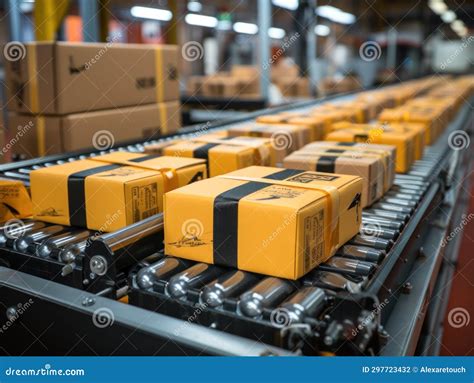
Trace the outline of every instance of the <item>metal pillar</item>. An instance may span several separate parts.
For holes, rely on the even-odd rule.
[[[270,60],[270,39],[268,35],[268,31],[271,23],[271,2],[268,0],[258,0],[258,13],[259,39],[260,63],[260,89],[262,98],[267,101],[269,96],[270,76],[271,63]]]
[[[99,5],[97,0],[79,0],[79,7],[80,13],[82,20],[82,26],[83,42],[96,42],[100,41],[100,31],[99,24],[100,18]]]
[[[21,17],[20,4],[20,0],[8,0],[7,4],[8,10],[7,8],[7,13],[9,17],[9,37],[10,41],[22,41],[21,27],[21,23],[20,19]]]
[[[394,28],[390,28],[390,29],[387,34],[387,68],[394,69],[396,68],[396,61],[397,39],[397,32]]]
[[[315,32],[315,28],[317,24],[317,16],[315,12],[317,5],[317,0],[310,0],[307,12],[310,12],[309,16],[306,42],[307,40],[306,56],[308,77],[309,77],[311,89],[311,94],[315,96],[315,91],[317,84],[317,68],[316,64],[317,52],[317,38]]]

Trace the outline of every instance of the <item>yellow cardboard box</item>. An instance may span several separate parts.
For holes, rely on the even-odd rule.
[[[254,125],[246,125],[231,127],[228,131],[228,135],[231,137],[242,136],[246,136],[270,138],[274,141],[274,146],[279,149],[291,152],[298,149],[311,141],[311,128],[299,125],[279,124],[274,124],[270,125],[266,124],[256,124]]]
[[[207,177],[205,161],[197,159],[153,156],[126,152],[116,152],[109,154],[32,171],[30,175],[34,218],[40,220],[57,224],[77,226],[105,232],[116,230],[163,211],[163,196],[165,192]]]
[[[336,130],[331,133],[325,138],[330,141],[355,142],[367,145],[371,143],[396,146],[396,171],[402,173],[407,172],[411,166],[415,158],[415,141],[413,132],[405,132],[387,131],[381,126],[371,126],[364,128],[355,128]]]
[[[339,247],[358,233],[361,217],[361,205],[362,179],[353,176],[254,166],[177,189],[165,194],[165,254],[284,278],[297,279],[334,254]]]
[[[180,157],[199,158],[203,159],[208,163],[209,175],[212,177],[230,172],[239,169],[254,165],[267,166],[275,165],[277,160],[277,155],[275,149],[271,140],[252,137],[233,137],[229,139],[223,139],[201,138],[195,140],[185,141],[180,141],[172,145],[163,148],[163,153],[169,156]]]
[[[324,138],[325,130],[325,124],[324,120],[307,114],[291,112],[284,112],[279,114],[271,115],[264,115],[257,118],[257,123],[272,124],[285,124],[303,126],[311,128],[311,141],[320,140]]]

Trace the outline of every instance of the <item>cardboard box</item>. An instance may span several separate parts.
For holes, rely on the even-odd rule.
[[[311,141],[312,131],[310,127],[300,125],[278,124],[266,125],[268,124],[255,124],[251,125],[244,125],[228,128],[228,134],[230,137],[245,136],[271,138],[274,142],[274,146],[278,149],[285,150],[289,153],[300,148]]]
[[[304,77],[291,78],[287,77],[283,77],[281,78],[275,79],[275,82],[284,97],[311,97],[310,86],[309,79]]]
[[[323,120],[319,118],[309,115],[300,113],[290,112],[277,113],[279,114],[266,115],[260,116],[256,118],[257,123],[270,124],[285,124],[303,126],[311,128],[311,136],[310,140],[313,141],[320,140],[324,138],[325,130],[325,124]]]
[[[164,192],[207,177],[205,161],[197,159],[166,157],[159,157],[127,152],[116,152],[105,155],[32,171],[30,175],[33,206],[33,215],[35,219],[58,224],[84,227],[105,232],[113,231],[163,211],[163,196]]]
[[[212,178],[166,193],[164,201],[165,207],[165,254],[207,263],[231,267],[267,275],[291,279],[299,278],[333,255],[339,247],[358,233],[361,219],[361,203],[362,181],[359,177],[255,166]]]
[[[173,45],[157,45],[106,43],[29,42],[25,44],[26,52],[24,59],[13,61],[5,61],[8,108],[12,111],[34,114],[62,114],[165,102],[179,99],[178,64],[178,47]]]
[[[401,132],[407,134],[412,134],[413,136],[415,147],[414,156],[415,160],[421,159],[423,155],[426,138],[425,135],[426,128],[423,124],[398,122],[387,123],[387,122],[372,124],[352,124],[348,122],[339,122],[332,125],[332,130],[359,128],[367,130],[378,129],[386,133],[395,132]]]
[[[187,84],[187,93],[188,95],[197,96],[202,96],[204,91],[204,90],[203,86],[206,78],[206,76],[190,76],[187,81],[186,86]]]
[[[327,135],[326,139],[330,141],[352,142],[356,142],[368,145],[373,143],[377,144],[390,145],[396,146],[396,172],[404,173],[408,171],[413,163],[415,156],[415,141],[413,132],[404,132],[386,131],[380,126],[370,126],[366,128],[356,128],[336,130]]]
[[[344,153],[344,149],[329,149],[319,148],[319,149],[296,151],[284,159],[283,166],[289,169],[295,169],[315,171],[320,172],[353,175],[363,178],[362,198],[361,201],[363,207],[369,206],[384,195],[384,190],[385,172],[384,169],[385,165],[383,159],[379,156],[372,155],[359,152]]]
[[[349,155],[356,155],[363,152],[366,155],[374,155],[380,158],[384,161],[385,176],[384,185],[384,192],[386,192],[392,187],[396,172],[395,166],[396,162],[396,147],[393,145],[385,145],[347,142],[327,141],[318,141],[307,145],[300,150],[301,153],[306,151],[311,152],[323,149],[327,150],[329,149],[344,150],[340,152]]]
[[[236,78],[226,77],[217,77],[206,80],[203,84],[203,95],[210,97],[222,97],[226,98],[239,97],[241,89],[243,85],[242,81]]]
[[[163,149],[163,153],[168,156],[195,158],[203,159],[207,162],[209,176],[213,177],[253,165],[268,166],[275,165],[276,162],[275,151],[271,140],[251,137],[237,137],[229,139],[222,140],[216,139],[209,139],[198,138],[194,140],[180,141]]]
[[[242,96],[249,97],[247,96],[254,97],[260,95],[260,72],[259,68],[255,66],[245,65],[234,65],[231,70],[230,75],[231,76],[241,81],[240,93]]]
[[[31,158],[47,155],[79,150],[109,148],[115,145],[134,141],[155,139],[161,136],[176,132],[181,127],[181,115],[178,101],[156,104],[151,104],[133,107],[104,110],[91,112],[70,114],[62,116],[52,116],[30,115],[13,113],[9,113],[9,124],[18,130],[22,129],[27,131],[13,148],[13,152],[24,154]]]
[[[421,124],[425,127],[425,144],[430,145],[434,143],[443,130],[441,121],[433,116],[428,116],[427,114],[413,108],[409,109],[405,107],[389,109],[384,109],[378,117],[379,122],[384,123],[396,123],[405,122]]]

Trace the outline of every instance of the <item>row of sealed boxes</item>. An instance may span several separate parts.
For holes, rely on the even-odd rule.
[[[359,232],[362,206],[369,206],[384,194],[392,184],[395,172],[406,165],[406,151],[412,151],[411,157],[416,158],[415,134],[382,131],[375,141],[356,142],[353,138],[335,140],[333,134],[343,132],[349,137],[353,128],[329,129],[325,137],[328,141],[312,141],[316,129],[302,125],[257,124],[232,128],[225,131],[196,136],[177,142],[170,141],[158,148],[148,148],[153,154],[119,152],[32,171],[30,175],[33,215],[36,219],[63,225],[73,225],[103,232],[112,231],[164,211],[165,221],[165,251],[168,255],[290,279],[297,279],[331,257],[342,246]],[[457,79],[458,98],[472,93],[472,79]],[[412,93],[429,92],[434,80],[424,80],[410,85],[417,88]],[[277,140],[282,132],[287,132],[284,146]],[[345,123],[337,120],[332,126]]]

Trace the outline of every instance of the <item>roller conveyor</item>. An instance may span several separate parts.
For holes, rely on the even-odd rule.
[[[454,157],[446,142],[447,132],[434,146],[427,148],[425,155],[407,175],[397,175],[392,189],[378,202],[363,212],[361,232],[338,251],[337,255],[297,281],[288,281],[163,256],[161,245],[161,215],[154,217],[137,228],[136,224],[114,233],[93,233],[87,238],[76,228],[63,228],[45,237],[31,234],[48,231],[51,225],[35,228],[20,234],[19,238],[30,238],[26,252],[19,249],[10,238],[0,247],[0,277],[0,296],[6,296],[4,304],[33,295],[42,303],[25,315],[24,320],[35,329],[33,310],[52,323],[57,315],[65,315],[75,328],[90,320],[94,313],[85,303],[88,299],[114,305],[113,312],[120,312],[120,320],[109,329],[111,336],[120,337],[120,331],[131,326],[141,331],[136,319],[147,313],[147,321],[157,324],[178,319],[180,326],[172,330],[165,326],[147,330],[133,354],[152,354],[148,342],[153,339],[162,340],[165,335],[181,338],[184,332],[190,337],[212,333],[222,340],[237,340],[230,349],[213,344],[211,354],[247,354],[238,345],[238,340],[266,345],[257,355],[291,353],[313,355],[332,353],[339,355],[377,354],[394,355],[414,354],[424,317],[406,302],[417,288],[414,277],[418,265],[427,259],[439,264],[441,258],[440,249],[426,254],[426,244],[433,241],[432,237],[443,238],[437,217],[449,183],[449,169]],[[6,165],[0,171],[4,177],[28,181],[31,170],[102,153],[82,153],[72,156],[62,156]],[[472,112],[466,106],[447,130],[473,128]],[[29,289],[22,282],[31,280],[36,284],[47,283],[49,296]],[[390,335],[401,333],[407,338],[404,347],[396,347]],[[54,292],[63,290],[75,296],[76,301],[64,302]],[[404,314],[416,323],[404,332],[399,316]],[[425,284],[427,279],[436,280],[437,269],[434,264],[419,286]],[[106,341],[99,349],[108,355],[117,344]],[[113,149],[142,152],[142,143]],[[172,346],[163,345],[160,354],[181,354]],[[205,352],[204,344],[191,344],[191,350]],[[112,301],[128,295],[129,306]],[[423,296],[418,298],[426,303],[430,291],[421,289]],[[15,351],[20,345],[7,342],[7,350]],[[53,243],[54,250],[45,255],[41,250]],[[457,174],[467,171],[457,156],[459,163]],[[11,270],[20,271],[21,280],[12,277]],[[49,344],[54,350],[55,337],[52,332]],[[64,336],[64,343],[73,342],[75,337]],[[29,353],[41,353],[40,347],[34,347]],[[194,129],[188,129],[182,136],[191,135]],[[312,104],[295,106],[304,109]],[[51,304],[55,307],[53,311],[46,310]],[[187,333],[189,327],[193,329],[193,335]],[[214,129],[227,128],[228,124]]]

